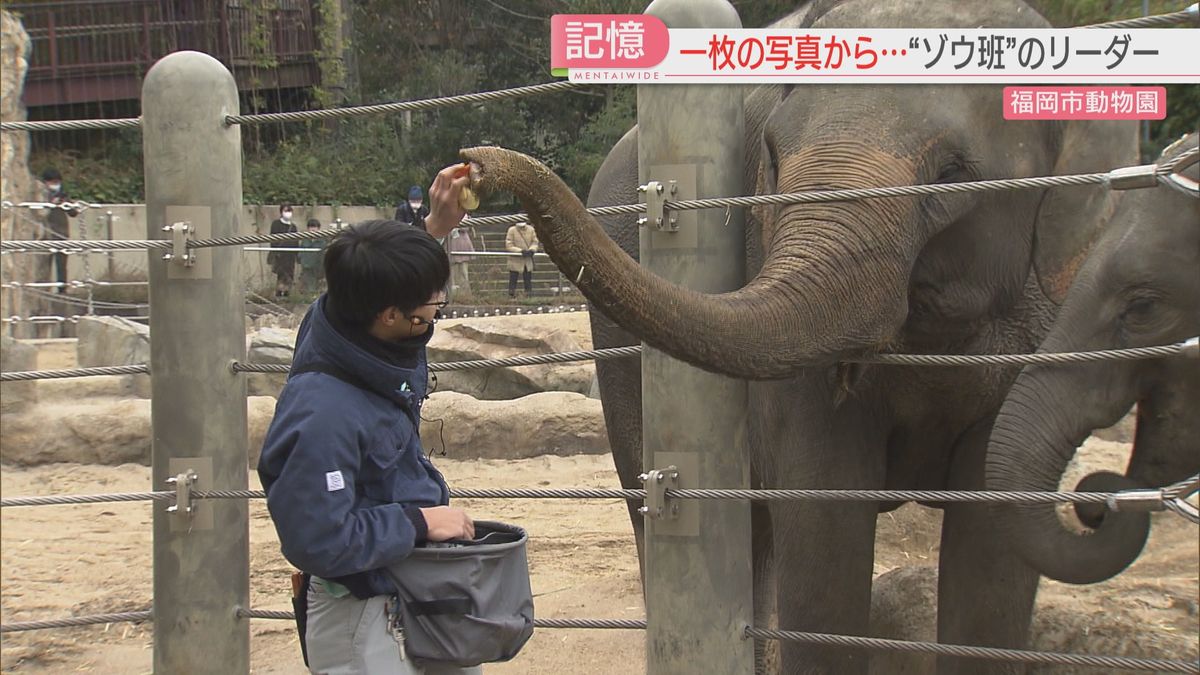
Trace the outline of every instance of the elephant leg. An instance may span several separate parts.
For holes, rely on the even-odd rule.
[[[643,471],[641,367],[638,357],[596,361],[596,371],[609,443],[621,486],[626,489],[639,489],[643,487],[638,477]],[[592,332],[594,348],[601,349],[639,344],[638,340],[594,309],[591,313]],[[637,510],[641,502],[626,501],[636,541],[640,566],[644,580],[644,518]]]
[[[771,501],[779,629],[855,635],[868,634],[877,504],[872,502]],[[812,373],[791,381],[751,383],[753,423],[759,427],[752,439],[761,445],[767,487],[794,488],[880,488],[884,478],[883,433],[878,430],[874,416],[859,408],[856,401],[833,408],[833,389],[822,374]],[[869,654],[863,650],[822,646],[786,641],[780,644],[783,674],[809,673],[859,675],[867,673]],[[813,406],[812,401],[830,402]]]
[[[751,502],[751,512],[754,582],[753,587],[754,626],[778,629],[776,600],[777,596],[775,561],[773,550],[773,535],[769,507],[761,502]],[[774,641],[755,640],[755,675],[773,675],[779,672],[781,655],[779,642]]]
[[[939,562],[938,598],[938,641],[947,644],[1023,648],[1027,642],[1038,581],[1037,573],[1010,549],[996,531],[990,505],[982,503],[955,503],[945,506]],[[953,490],[983,490],[983,466],[992,423],[990,418],[966,431],[956,446],[949,487]],[[1027,671],[1023,664],[975,659],[939,657],[937,669],[939,675],[966,673],[989,675],[1018,675]]]
[[[873,541],[877,512],[874,504],[828,503],[788,503],[772,509],[772,517],[775,521],[779,629],[851,635],[866,635],[868,630],[873,566]],[[869,654],[863,650],[783,642],[781,646],[782,673],[831,673],[851,675],[867,673]]]

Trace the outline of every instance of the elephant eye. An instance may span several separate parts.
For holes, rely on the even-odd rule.
[[[777,188],[778,165],[775,145],[764,133],[763,140],[763,150],[765,155],[764,170],[765,188],[767,193],[774,193]]]
[[[971,175],[967,164],[961,160],[957,159],[943,165],[938,174],[934,182],[938,184],[961,182],[967,181],[971,179]]]
[[[1123,311],[1121,317],[1123,323],[1136,325],[1147,321],[1152,318],[1157,308],[1158,304],[1155,298],[1146,296],[1140,296],[1130,300]]]

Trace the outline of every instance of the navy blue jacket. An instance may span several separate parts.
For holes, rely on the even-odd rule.
[[[300,570],[344,584],[358,597],[395,593],[395,586],[383,569],[406,558],[419,538],[423,519],[406,513],[406,509],[448,504],[449,493],[444,479],[425,456],[418,434],[420,407],[427,391],[427,365],[425,347],[433,331],[405,342],[411,349],[411,360],[397,364],[372,353],[338,331],[325,314],[326,296],[312,305],[299,330],[292,368],[265,439],[258,470],[285,557]]]

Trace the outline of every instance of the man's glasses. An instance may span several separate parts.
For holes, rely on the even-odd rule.
[[[432,319],[425,319],[421,317],[411,316],[413,322],[418,325],[433,325],[443,318],[441,311],[441,309],[448,305],[448,301],[443,300],[438,302],[424,303],[419,306],[432,306],[436,308]]]

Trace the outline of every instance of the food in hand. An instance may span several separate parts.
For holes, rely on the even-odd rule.
[[[478,208],[480,204],[479,198],[470,187],[464,186],[459,194],[458,203],[465,211],[472,211]]]

